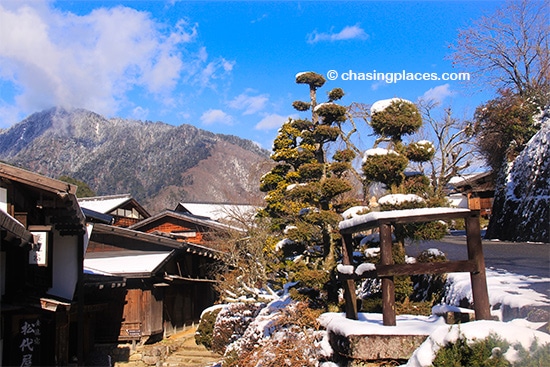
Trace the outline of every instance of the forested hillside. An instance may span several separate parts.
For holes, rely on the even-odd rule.
[[[244,203],[259,202],[262,196],[258,188],[259,179],[269,169],[268,154],[251,141],[232,136],[215,134],[189,125],[172,126],[161,122],[146,122],[116,118],[108,119],[90,111],[79,109],[69,111],[61,108],[53,108],[32,115],[19,123],[0,133],[0,160],[55,178],[65,175],[84,181],[99,195],[130,193],[150,211],[156,212],[165,208],[172,208],[181,201],[233,202]]]

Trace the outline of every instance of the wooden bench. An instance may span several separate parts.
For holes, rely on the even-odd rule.
[[[488,296],[485,266],[482,248],[479,219],[479,211],[472,211],[468,209],[450,208],[423,208],[380,212],[373,212],[340,222],[339,229],[343,239],[343,254],[342,265],[354,265],[352,256],[353,252],[352,234],[371,229],[378,228],[380,233],[380,263],[376,265],[375,269],[361,274],[352,273],[348,274],[339,274],[344,281],[346,318],[357,319],[357,304],[354,280],[378,276],[382,281],[383,325],[396,326],[394,275],[438,274],[453,272],[470,272],[475,316],[477,320],[491,320],[490,307]],[[468,256],[467,260],[441,262],[436,263],[393,264],[392,255],[392,226],[398,224],[464,218],[466,229],[466,237]]]

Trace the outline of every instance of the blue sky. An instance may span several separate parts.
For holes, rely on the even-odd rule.
[[[448,57],[450,53],[449,45],[455,42],[458,29],[467,27],[480,16],[492,13],[503,2],[481,1],[350,1],[346,2],[294,1],[272,2],[248,1],[82,1],[3,0],[0,4],[0,128],[7,128],[34,112],[54,106],[86,108],[106,116],[165,122],[174,125],[187,123],[213,132],[231,134],[250,139],[269,149],[279,127],[288,117],[298,115],[291,105],[294,100],[308,100],[307,87],[295,84],[295,74],[302,71],[314,71],[326,76],[330,69],[338,73],[336,80],[327,82],[317,93],[321,102],[331,88],[340,87],[346,92],[342,104],[357,102],[369,104],[381,99],[398,97],[416,101],[420,98],[431,98],[453,108],[457,118],[470,118],[478,105],[494,96],[493,89],[481,90],[474,80],[467,82],[432,80],[400,81],[392,84],[384,81],[343,80],[342,75],[378,72],[387,73],[448,73],[469,71],[454,68]],[[368,126],[359,126],[368,146]]]

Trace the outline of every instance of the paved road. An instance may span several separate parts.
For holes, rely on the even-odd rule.
[[[549,278],[549,282],[544,282],[533,284],[532,288],[539,292],[543,293],[550,297],[550,244],[520,243],[483,240],[483,249],[485,260],[486,268],[503,269],[509,272],[529,276],[534,276],[544,278]],[[466,239],[465,236],[447,236],[439,241],[426,241],[411,243],[406,246],[407,255],[414,256],[427,248],[437,248],[444,252],[449,260],[467,260],[467,254]]]

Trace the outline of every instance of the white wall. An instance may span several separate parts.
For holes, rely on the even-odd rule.
[[[62,236],[56,231],[54,231],[53,238],[53,275],[52,280],[53,286],[49,289],[48,293],[57,296],[70,300],[72,300],[75,293],[78,276],[77,255],[78,257],[78,236]]]

